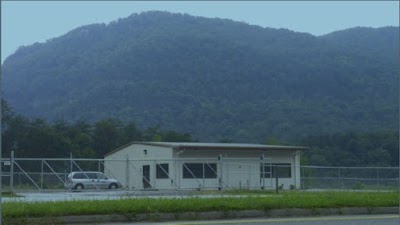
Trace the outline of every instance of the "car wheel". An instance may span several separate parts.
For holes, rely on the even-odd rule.
[[[84,189],[83,185],[81,184],[77,184],[75,187],[76,190],[80,190]]]
[[[117,189],[117,185],[113,183],[114,184],[110,184],[109,189]]]

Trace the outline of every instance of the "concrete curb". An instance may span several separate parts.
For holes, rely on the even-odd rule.
[[[336,215],[361,215],[384,214],[399,214],[399,207],[366,207],[346,208],[327,208],[305,209],[300,209],[296,208],[290,209],[276,209],[264,211],[260,210],[223,211],[199,212],[171,213],[155,213],[131,215],[122,215],[118,214],[106,215],[92,215],[70,216],[66,216],[47,218],[36,218],[24,219],[25,224],[74,224],[93,223],[132,222],[155,221],[166,221],[189,220],[209,220],[243,218],[268,218],[291,217],[323,216]],[[9,222],[13,222],[12,218]],[[18,221],[18,218],[13,220]]]

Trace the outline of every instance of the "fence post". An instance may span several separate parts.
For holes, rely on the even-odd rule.
[[[73,171],[73,156],[71,151],[70,153],[70,173],[74,172]]]
[[[377,184],[378,188],[377,186],[378,190],[379,191],[380,191],[380,187],[379,174],[379,168],[377,168]]]
[[[305,174],[304,169],[305,171],[304,166],[300,166],[299,164],[300,170],[300,178],[301,176],[300,182],[301,180],[300,184],[300,188],[301,190],[305,189],[305,184],[304,180]]]
[[[261,171],[262,169],[261,174],[262,174],[261,177],[262,181],[262,185],[261,189],[264,190],[265,188],[265,170],[264,157],[264,153],[261,157]]]
[[[201,189],[202,187],[204,190],[205,186],[205,163],[202,163],[202,171],[203,169],[202,174],[203,172],[202,179],[203,177],[202,181],[203,181]]]
[[[14,151],[11,151],[10,162],[10,190],[13,194],[14,188],[13,189],[14,184]]]
[[[149,180],[151,181],[151,178],[153,178],[153,185],[151,185],[151,182],[150,183],[151,188],[153,189],[157,189],[158,185],[156,177],[156,169],[157,161],[155,160],[153,160],[153,168],[150,167],[150,178]]]
[[[218,162],[220,169],[219,184],[218,190],[222,190],[222,181],[223,183],[222,179],[223,175],[222,168],[223,167],[222,164],[222,154],[220,154],[220,156],[218,158]]]
[[[183,164],[181,159],[175,159],[175,162],[177,166],[176,165],[177,170],[178,186],[180,190],[181,188],[181,182],[183,178]]]
[[[338,170],[339,178],[339,184],[340,190],[342,190],[342,186],[341,177],[341,169],[339,166]]]
[[[130,190],[129,179],[129,155],[126,155],[126,184],[127,190]]]
[[[42,159],[41,161],[41,167],[40,182],[41,182],[40,191],[44,190],[43,189],[43,176],[44,164]]]
[[[278,191],[279,187],[278,180],[279,182],[278,173],[278,166],[276,163],[274,167],[275,167],[275,182],[276,186],[275,184],[276,188],[276,194],[278,194],[279,190]]]

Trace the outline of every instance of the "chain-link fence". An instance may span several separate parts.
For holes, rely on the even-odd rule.
[[[301,184],[302,189],[321,189],[344,190],[398,190],[399,179],[399,171],[398,167],[334,167],[312,166],[301,166]]]
[[[2,183],[4,187],[3,191],[9,189],[10,191],[19,190],[34,190],[57,189],[70,189],[65,185],[68,179],[68,175],[73,171],[99,171],[104,172],[104,162],[100,159],[83,159],[61,158],[45,158],[41,159],[37,158],[15,158],[11,157],[11,158],[2,159]]]
[[[136,160],[120,159],[116,160],[92,159],[76,159],[70,158],[50,159],[12,158],[2,160],[2,173],[3,191],[8,189],[12,191],[25,190],[70,190],[75,187],[66,185],[69,181],[68,176],[73,171],[77,172],[98,171],[105,174],[108,178],[117,179],[122,185],[122,190],[171,190],[198,189],[205,190],[210,189],[214,190],[229,189],[315,189],[340,190],[398,190],[398,183],[399,171],[397,167],[344,167],[296,166],[290,163],[276,163],[267,158],[250,158],[180,159]],[[101,182],[100,178],[89,181],[97,188],[96,182]]]

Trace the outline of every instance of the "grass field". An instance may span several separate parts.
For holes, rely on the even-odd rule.
[[[308,209],[319,208],[362,207],[393,207],[398,206],[398,193],[396,192],[334,192],[320,192],[316,193],[304,192],[284,192],[277,194],[269,192],[249,192],[248,195],[239,197],[235,196],[230,197],[204,198],[195,197],[184,199],[134,199],[83,201],[45,202],[36,202],[32,203],[18,202],[7,202],[3,203],[3,218],[49,217],[71,215],[91,215],[120,214],[131,216],[142,213],[167,213],[216,211],[247,210],[251,209],[260,210],[264,210],[290,208],[304,208]]]

